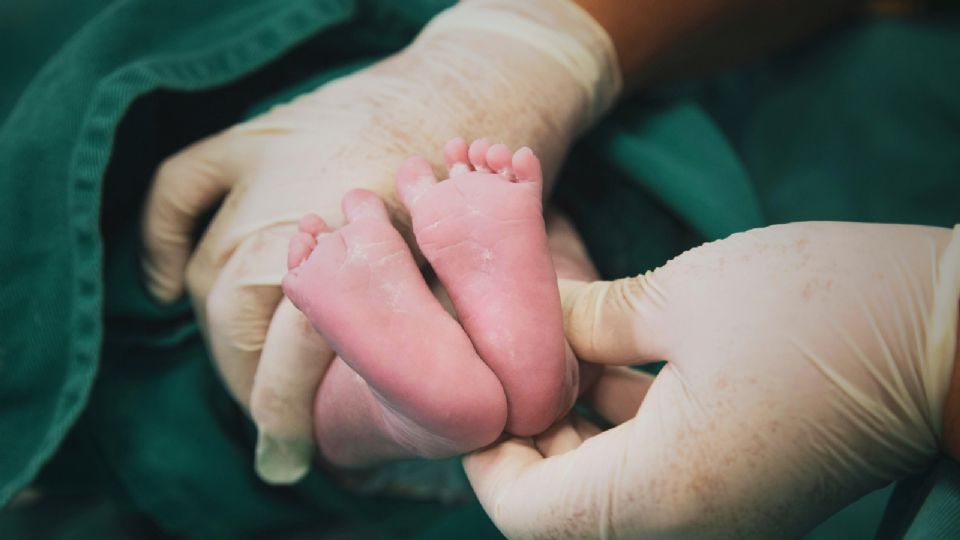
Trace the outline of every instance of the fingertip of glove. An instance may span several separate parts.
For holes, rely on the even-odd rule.
[[[308,473],[311,465],[314,447],[312,440],[300,437],[282,438],[260,433],[257,442],[255,462],[255,470],[259,477],[268,484],[283,485],[296,483]]]
[[[141,267],[143,271],[145,287],[150,295],[157,301],[162,304],[171,304],[178,300],[182,295],[184,291],[183,283],[182,279],[172,278],[158,267],[150,257],[145,255],[141,257]]]

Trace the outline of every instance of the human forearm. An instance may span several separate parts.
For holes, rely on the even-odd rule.
[[[942,445],[944,452],[954,460],[960,461],[960,314],[958,314],[957,335],[954,344],[954,357],[950,385],[944,406],[942,429]]]
[[[826,25],[840,17],[860,2],[856,0],[783,0],[776,2],[765,0],[692,0],[681,2],[664,2],[656,0],[574,0],[608,32],[617,52],[624,77],[630,86],[642,85],[717,67],[750,57],[768,49],[786,44]]]

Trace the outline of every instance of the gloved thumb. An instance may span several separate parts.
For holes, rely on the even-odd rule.
[[[228,152],[229,135],[223,134],[198,142],[164,161],[157,171],[146,202],[142,224],[143,246],[142,262],[149,291],[159,300],[169,302],[176,300],[184,291],[186,266],[192,249],[192,239],[199,216],[224,196],[235,180]]]
[[[576,447],[569,451],[546,444],[526,439],[512,438],[464,457],[464,468],[472,487],[486,512],[505,536],[512,539],[543,538],[560,539],[613,537],[620,524],[615,521],[633,518],[628,512],[623,512],[616,494],[621,487],[629,487],[634,478],[626,476],[625,468],[644,467],[639,463],[645,456],[631,454],[631,442],[637,431],[632,420],[585,440],[569,427],[567,436]]]
[[[645,361],[664,360],[666,352],[665,335],[662,331],[666,305],[666,296],[655,278],[663,269],[643,275],[612,281],[598,281],[590,283],[560,279],[559,284],[564,313],[565,334],[577,357],[583,360],[598,363],[627,365]]]

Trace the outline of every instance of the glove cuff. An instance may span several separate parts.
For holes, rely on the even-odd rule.
[[[622,90],[623,84],[616,52],[610,36],[587,12],[570,0],[534,0],[522,2],[499,0],[472,0],[462,2],[436,16],[422,31],[417,41],[426,41],[436,34],[452,32],[479,31],[500,35],[523,43],[562,65],[582,87],[586,94],[586,117],[579,130],[584,131],[611,109]]]

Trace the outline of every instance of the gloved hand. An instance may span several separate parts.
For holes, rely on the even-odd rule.
[[[960,279],[960,229],[842,223],[798,223],[750,231],[688,251],[652,273],[614,282],[561,282],[568,338],[580,358],[607,364],[625,364],[662,359],[668,362],[649,388],[630,389],[614,381],[597,390],[598,409],[619,426],[602,433],[570,420],[536,441],[513,439],[466,458],[467,474],[487,512],[509,538],[781,538],[797,536],[860,495],[921,469],[938,455],[944,402],[955,357]]]
[[[572,137],[610,106],[620,88],[617,60],[608,36],[586,13],[569,1],[542,0],[519,3],[502,0],[476,0],[463,3],[436,17],[409,48],[371,68],[326,85],[268,113],[191,146],[166,161],[158,171],[144,214],[144,264],[150,289],[160,300],[174,300],[187,287],[220,373],[236,400],[249,409],[260,431],[256,465],[261,476],[272,482],[293,482],[306,472],[314,450],[310,414],[316,387],[333,354],[280,291],[288,241],[303,214],[317,213],[335,228],[341,224],[340,200],[347,190],[364,186],[383,197],[403,229],[407,226],[393,191],[393,176],[398,165],[409,155],[440,147],[448,138],[487,136],[512,145],[535,147],[551,177]],[[195,250],[190,241],[199,215],[226,194],[224,202]]]

